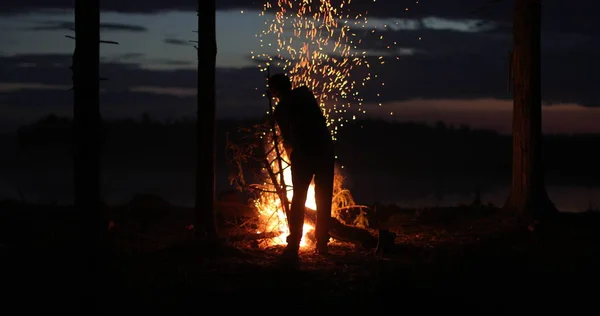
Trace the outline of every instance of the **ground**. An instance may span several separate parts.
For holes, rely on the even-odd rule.
[[[304,309],[342,312],[389,311],[420,313],[438,312],[482,313],[494,315],[555,312],[561,307],[571,312],[591,306],[598,285],[600,256],[600,213],[562,214],[539,222],[521,221],[493,207],[469,206],[412,210],[389,207],[388,228],[397,234],[394,247],[384,255],[357,248],[350,244],[334,242],[328,257],[313,254],[311,249],[302,250],[300,268],[281,267],[277,260],[281,247],[253,248],[244,243],[228,244],[214,251],[188,242],[187,238],[156,248],[138,246],[134,252],[114,247],[102,255],[102,285],[91,286],[78,249],[63,247],[73,235],[73,222],[67,215],[73,212],[57,206],[35,207],[3,203],[1,219],[2,277],[13,298],[6,302],[18,304],[23,313],[32,310],[50,312],[56,309],[63,311],[76,310],[79,294],[91,294],[98,299],[106,314],[194,311],[198,314],[215,307],[220,312],[296,313]],[[148,224],[146,229],[157,231],[159,226]],[[121,235],[118,242],[126,242]],[[180,214],[171,217],[186,218]]]

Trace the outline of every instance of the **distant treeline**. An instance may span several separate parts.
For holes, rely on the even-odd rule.
[[[512,144],[510,136],[498,134],[492,131],[473,130],[465,126],[457,127],[448,126],[440,122],[433,125],[417,123],[404,123],[379,120],[361,120],[345,124],[338,134],[337,149],[340,164],[356,170],[368,172],[389,173],[414,177],[433,177],[442,174],[446,177],[479,177],[497,176],[503,178],[510,178]],[[191,120],[165,122],[157,121],[146,115],[139,119],[126,119],[106,121],[104,125],[104,163],[116,166],[130,166],[172,169],[177,168],[192,169],[196,155],[195,122]],[[588,135],[550,135],[545,137],[544,148],[546,170],[551,179],[567,180],[571,183],[592,184],[600,181],[600,153],[597,149],[600,144],[600,134]],[[50,115],[18,130],[18,149],[23,152],[59,148],[65,153],[69,152],[71,140],[71,120]],[[259,121],[245,120],[220,120],[217,124],[217,155],[219,168],[226,168],[226,138],[235,139],[240,126],[251,126]]]

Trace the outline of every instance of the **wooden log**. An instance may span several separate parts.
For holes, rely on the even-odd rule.
[[[342,223],[336,218],[330,217],[329,222],[330,227],[329,232],[330,237],[340,241],[349,242],[367,250],[371,250],[376,248],[378,244],[378,238],[374,236],[367,230],[356,227],[346,225]],[[279,236],[279,232],[269,232],[261,234],[251,234],[231,237],[229,241],[253,240],[273,238]],[[307,208],[305,211],[305,221],[315,227],[317,219],[316,215],[316,211]],[[251,207],[245,204],[237,203],[228,203],[228,206],[233,206],[242,209],[247,209],[249,215]],[[314,236],[308,236],[314,238]]]
[[[335,218],[330,217],[329,222],[329,236],[337,240],[352,243],[355,245],[367,250],[376,249],[379,240],[367,230],[356,227],[345,225]],[[316,225],[316,211],[308,209],[305,210],[305,221],[307,221],[314,226]]]

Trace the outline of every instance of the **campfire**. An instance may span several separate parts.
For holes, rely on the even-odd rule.
[[[248,190],[254,193],[252,205],[257,211],[258,217],[253,233],[270,237],[261,239],[261,245],[266,246],[286,244],[286,238],[289,233],[286,212],[293,197],[292,177],[289,159],[281,143],[277,142],[278,130],[265,123],[257,125],[251,128],[242,129],[245,135],[239,143],[229,142],[229,148],[232,156],[230,160],[235,167],[231,179],[233,183],[237,184],[239,189]],[[369,226],[368,215],[369,208],[355,203],[348,189],[343,188],[343,176],[336,172],[334,180],[334,187],[332,205],[332,217],[330,221],[330,236],[337,240],[353,242],[363,244],[372,242],[372,236],[365,229]],[[314,181],[309,187],[305,209],[305,219],[301,247],[306,247],[314,244],[314,232],[316,221],[316,204],[314,186]],[[246,183],[247,170],[252,161],[260,163],[260,172],[254,175],[253,183]]]
[[[281,0],[275,5],[266,1],[261,16],[273,15],[265,21],[265,28],[257,36],[261,47],[251,52],[252,58],[259,62],[259,70],[267,72],[267,78],[271,67],[275,67],[288,74],[294,87],[306,86],[314,93],[322,109],[335,141],[338,128],[348,121],[349,109],[357,107],[359,113],[367,113],[361,106],[365,102],[359,90],[376,81],[378,86],[384,86],[375,64],[371,64],[365,50],[359,48],[363,37],[376,32],[375,27],[369,32],[356,31],[368,28],[367,12],[361,12],[351,8],[351,0],[332,1],[326,0],[318,2]],[[244,190],[251,189],[258,193],[253,203],[259,215],[256,232],[260,235],[278,235],[269,240],[269,244],[282,244],[289,233],[286,216],[293,193],[289,160],[284,150],[277,141],[277,128],[272,124],[255,129],[254,138],[262,140],[259,144],[234,149],[243,157],[253,156],[263,167],[253,182],[260,184],[249,184],[244,181],[244,174],[249,158],[240,158],[234,163],[237,167],[234,181]],[[370,244],[372,235],[365,234],[368,223],[366,214],[368,208],[355,204],[349,191],[343,188],[343,177],[336,173],[330,230],[330,236],[335,239]],[[304,234],[301,245],[306,246],[313,242],[316,213],[314,184],[311,184],[307,196],[305,216]],[[396,42],[385,43],[384,36],[379,33],[375,35],[385,49],[395,49]],[[385,64],[386,55],[395,55],[391,53],[377,56],[377,65]],[[272,113],[273,108],[270,102],[268,111]],[[352,111],[354,120],[356,112]],[[275,53],[271,48],[277,48]]]
[[[278,184],[271,181],[266,181],[262,184],[268,190],[262,190],[255,202],[255,206],[259,215],[259,226],[258,233],[269,232],[280,232],[280,235],[269,240],[270,245],[282,244],[286,244],[286,238],[289,233],[285,211],[280,195],[276,191],[276,186],[282,181],[278,180]],[[280,157],[278,158],[275,150],[272,150],[275,145],[272,140],[265,151],[271,153],[267,158],[272,164],[272,173],[277,174],[282,170],[283,182],[287,186],[285,194],[288,202],[293,199],[293,192],[291,170],[288,157],[284,149],[280,147]],[[314,186],[314,181],[312,181],[308,191],[305,207],[310,212],[316,212],[316,204]],[[310,245],[307,235],[315,229],[314,225],[305,219],[303,230],[303,237],[301,241],[301,248]],[[266,178],[270,171],[264,170]]]

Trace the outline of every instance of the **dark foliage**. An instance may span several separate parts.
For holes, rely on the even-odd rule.
[[[511,139],[509,135],[501,135],[491,131],[469,129],[465,126],[457,127],[447,126],[441,122],[432,126],[418,123],[394,123],[376,120],[363,120],[345,124],[338,136],[337,148],[339,163],[355,171],[393,173],[403,178],[433,178],[441,175],[445,178],[494,178],[498,181],[508,181],[511,170]],[[156,121],[146,115],[137,120],[131,119],[107,121],[104,128],[104,165],[124,167],[130,166],[156,168],[192,170],[195,157],[195,122],[190,120],[167,122]],[[600,145],[600,133],[579,135],[546,135],[544,141],[544,155],[549,184],[555,182],[574,185],[596,185],[600,178],[600,152],[593,150]],[[20,151],[36,151],[42,149],[50,151],[64,151],[70,147],[70,119],[49,116],[31,125],[20,128],[18,134]],[[217,170],[229,169],[226,147],[228,138],[234,142],[244,135],[239,132],[240,127],[249,127],[259,122],[251,120],[241,121],[221,120],[217,122]]]

